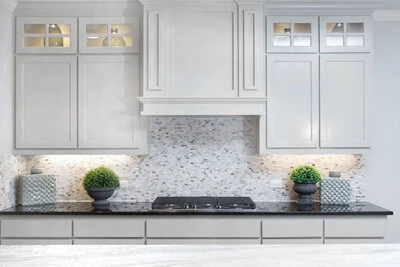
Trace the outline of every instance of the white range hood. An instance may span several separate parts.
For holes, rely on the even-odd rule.
[[[265,115],[266,111],[266,98],[249,98],[245,99],[239,98],[139,98],[139,100],[142,104],[143,107],[140,115],[154,115],[158,116],[162,115],[169,116],[186,116],[190,115],[197,116],[202,115],[206,116],[221,115]]]
[[[143,39],[143,93],[139,100],[142,104],[141,115],[166,115],[170,116],[191,115],[264,115],[266,111],[265,70],[265,58],[263,46],[263,1],[216,0],[210,1],[184,1],[168,0],[164,1],[142,0],[144,8]]]

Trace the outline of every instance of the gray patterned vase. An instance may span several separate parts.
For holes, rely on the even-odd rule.
[[[296,193],[298,193],[299,197],[297,201],[297,204],[302,205],[313,205],[314,203],[312,196],[316,191],[317,189],[316,183],[312,183],[306,184],[295,183],[293,188]]]
[[[28,175],[21,175],[18,179],[18,204],[22,206],[34,205],[51,204],[56,203],[56,180],[53,175],[37,174],[30,174]]]
[[[104,206],[109,205],[108,197],[109,199],[114,193],[116,188],[114,187],[110,187],[108,188],[96,188],[88,189],[86,190],[88,194],[91,198],[95,200],[93,204],[95,206]]]

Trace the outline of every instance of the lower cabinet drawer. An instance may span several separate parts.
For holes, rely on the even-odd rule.
[[[384,239],[380,238],[370,239],[372,238],[360,239],[348,238],[350,239],[325,239],[325,244],[380,244],[384,243]]]
[[[144,237],[145,225],[144,220],[140,219],[122,219],[107,218],[103,219],[80,219],[74,220],[74,237],[99,237],[97,238],[108,237],[112,238],[121,237]]]
[[[147,220],[147,237],[154,238],[229,238],[260,238],[260,220],[254,219],[219,219],[197,218],[188,218],[186,219],[151,219]]]
[[[144,239],[74,239],[74,245],[144,245],[145,243]]]
[[[72,240],[70,239],[2,239],[1,244],[2,245],[72,245]]]
[[[346,219],[348,218],[341,219],[325,219],[325,237],[330,238],[330,237],[339,238],[382,238],[385,236],[386,228],[386,218],[362,218]]]
[[[270,218],[272,219],[266,219],[262,221],[262,238],[285,238],[289,239],[302,238],[322,238],[323,232],[323,219],[306,218],[294,219]]]
[[[72,237],[72,220],[46,219],[32,219],[28,218],[26,219],[19,219],[1,220],[1,237],[10,237],[33,238],[44,238],[49,237],[53,238]]]
[[[274,244],[323,244],[323,242],[322,238],[317,238],[313,239],[309,238],[301,238],[297,239],[263,239],[263,245]]]
[[[254,245],[252,244],[257,245],[261,244],[259,239],[148,239],[147,242],[148,245]]]

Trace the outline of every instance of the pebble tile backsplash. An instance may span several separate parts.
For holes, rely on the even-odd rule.
[[[310,164],[315,166],[325,178],[332,169],[342,171],[342,176],[350,179],[352,188],[351,201],[365,201],[364,158],[360,155],[256,155],[256,128],[255,117],[236,117],[173,117],[151,118],[150,123],[150,148],[149,155],[143,156],[121,155],[58,155],[24,156],[23,160],[16,160],[23,165],[26,173],[33,167],[40,168],[47,174],[55,174],[57,181],[57,201],[85,201],[90,200],[81,184],[83,175],[90,169],[103,164],[111,168],[120,176],[123,185],[112,198],[115,201],[152,201],[158,196],[166,196],[170,195],[183,196],[191,195],[198,196],[206,195],[215,196],[250,196],[256,201],[288,201],[296,199],[296,194],[292,190],[292,184],[289,180],[289,173],[295,167],[301,164]],[[15,166],[3,173],[3,169],[14,162],[16,158],[0,163],[0,170],[2,181],[1,195],[7,194],[6,206],[16,200],[7,190],[14,188],[15,179],[10,178],[4,190],[3,177],[15,177],[19,169]],[[314,198],[320,198],[317,193]]]

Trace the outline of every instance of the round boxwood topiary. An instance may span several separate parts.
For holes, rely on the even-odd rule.
[[[87,172],[83,178],[83,186],[85,190],[97,188],[115,188],[120,186],[119,177],[117,176],[113,170],[104,166],[100,166],[100,167],[92,169]]]
[[[311,166],[307,165],[303,165],[295,168],[290,174],[290,179],[296,183],[303,184],[309,184],[316,183],[321,181],[321,175],[317,169]]]

